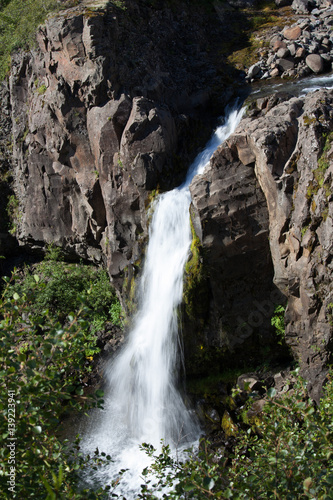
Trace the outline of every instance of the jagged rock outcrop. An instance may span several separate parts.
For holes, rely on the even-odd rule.
[[[242,349],[253,332],[253,326],[246,323],[256,303],[261,303],[267,297],[267,290],[271,287],[273,272],[269,249],[268,228],[268,213],[265,198],[253,173],[253,156],[244,160],[244,155],[238,154],[236,149],[223,145],[213,157],[209,166],[203,175],[196,177],[191,186],[191,192],[193,203],[192,217],[202,242],[204,263],[207,270],[212,299],[210,326],[208,330],[208,342],[220,348],[225,347],[233,351],[240,345]],[[269,334],[269,318],[266,318],[262,328],[262,335]],[[260,353],[256,344],[254,358]],[[257,320],[254,315],[252,319],[256,325]],[[249,359],[251,353],[247,352],[246,357]],[[253,338],[249,341],[253,345]]]
[[[207,171],[193,181],[191,188],[196,222],[210,271],[209,283],[212,292],[213,310],[219,312],[218,323],[212,315],[210,320],[221,337],[220,344],[234,348],[257,330],[265,335],[265,317],[270,318],[279,296],[273,292],[273,283],[287,299],[285,338],[301,368],[301,372],[309,382],[311,395],[318,400],[332,355],[333,328],[332,319],[333,298],[332,277],[333,229],[332,225],[333,123],[333,91],[321,90],[305,97],[275,96],[259,99],[253,104],[235,132],[215,154]],[[269,284],[268,244],[274,270],[274,279]],[[238,328],[235,321],[239,316],[245,321]]]
[[[0,194],[0,256],[3,256],[14,253],[17,247],[17,243],[15,238],[10,232],[10,222],[8,213],[9,211],[8,205],[13,194],[11,187],[12,173],[11,143],[10,139],[12,126],[11,117],[11,108],[7,82],[3,82],[0,86],[0,100],[1,104],[0,119]],[[0,273],[2,267],[0,262]]]
[[[208,54],[208,46],[216,41],[221,29],[221,22],[213,15],[206,14],[211,20],[208,26],[198,10],[180,8],[173,11],[164,6],[149,8],[147,2],[127,2],[124,9],[111,5],[95,11],[81,6],[49,18],[37,35],[38,49],[27,54],[18,54],[13,59],[10,81],[15,190],[19,203],[17,238],[22,246],[38,251],[51,241],[62,247],[67,254],[96,262],[106,261],[110,274],[115,280],[142,255],[141,244],[147,234],[147,209],[152,191],[169,189],[179,184],[194,153],[192,132],[195,128],[199,141],[205,140],[212,123],[212,114],[204,111],[218,87],[222,93],[216,113],[231,93],[223,95],[223,79],[218,73],[218,62],[213,53]]]

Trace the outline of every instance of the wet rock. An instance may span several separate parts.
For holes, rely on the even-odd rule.
[[[246,422],[250,425],[260,425],[260,416],[263,410],[265,405],[268,402],[264,399],[259,399],[261,400],[254,401],[250,407],[246,414]]]
[[[280,73],[280,72],[278,68],[274,68],[274,69],[269,72],[271,73],[269,73],[272,78],[278,77]]]
[[[213,423],[219,425],[220,423],[220,418],[219,414],[217,410],[213,408],[208,408],[210,409],[206,410],[206,418],[212,422]]]
[[[259,64],[255,64],[251,66],[248,71],[247,78],[251,79],[258,75],[260,72],[260,66]]]
[[[240,376],[239,376],[237,380],[237,385],[242,391],[255,390],[254,388],[259,381],[258,377],[252,374],[244,374]]]
[[[221,427],[226,437],[229,437],[234,436],[238,433],[238,429],[231,416],[227,410],[225,410],[224,414],[223,414],[221,423]]]
[[[267,285],[269,288],[271,263],[267,256],[268,244],[267,235],[268,214],[254,174],[253,165],[254,156],[250,156],[246,138],[237,134],[228,144],[218,149],[204,175],[195,177],[190,187],[193,203],[193,220],[201,226],[202,242],[207,268],[213,268],[215,273],[209,273],[208,281],[211,297],[211,315],[209,321],[209,331],[216,332],[214,336],[207,334],[207,341],[234,348],[250,339],[254,329],[247,321],[253,311],[253,300],[261,301],[267,293]],[[255,292],[250,284],[250,275],[257,272],[262,276]],[[261,325],[266,330],[266,319],[262,318]],[[267,273],[261,274],[259,270],[265,269]],[[253,318],[255,324],[257,318]]]

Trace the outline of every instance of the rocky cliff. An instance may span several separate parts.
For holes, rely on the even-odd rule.
[[[21,247],[39,253],[50,242],[62,247],[67,256],[107,265],[111,278],[125,299],[130,293],[132,281],[144,252],[149,222],[149,206],[157,191],[168,190],[180,183],[192,158],[206,139],[217,116],[235,91],[225,83],[218,51],[220,40],[229,35],[219,17],[181,3],[172,9],[159,3],[152,9],[147,2],[128,2],[125,9],[109,4],[101,9],[76,8],[50,18],[38,31],[38,49],[14,57],[8,89],[2,88],[1,130],[6,139],[12,134],[12,147],[0,149],[3,161],[13,165],[16,236]],[[259,363],[274,349],[277,358],[284,360],[288,354],[277,342],[270,320],[276,305],[286,304],[286,341],[311,383],[312,396],[318,398],[332,351],[332,163],[333,91],[321,91],[304,97],[276,95],[253,101],[235,134],[217,151],[205,173],[194,180],[191,187],[193,201],[191,211],[194,240],[186,278],[184,301],[184,333],[189,372],[206,373],[208,368]]]
[[[304,97],[277,95],[260,99],[251,103],[237,130],[215,154],[206,172],[194,180],[191,186],[194,224],[198,229],[209,273],[209,288],[212,294],[210,324],[206,332],[206,345],[211,344],[209,330],[216,333],[213,340],[219,347],[228,346],[231,351],[242,345],[242,355],[250,359],[254,337],[259,352],[261,346],[270,344],[269,321],[276,305],[286,303],[286,341],[301,367],[302,373],[309,381],[312,396],[318,399],[332,356],[333,327],[332,322],[333,295],[332,282],[332,240],[333,108],[333,91],[321,90]]]
[[[111,276],[116,284],[121,284],[124,270],[128,270],[131,278],[132,267],[142,254],[141,246],[147,234],[147,207],[156,191],[169,189],[180,183],[197,146],[206,139],[215,117],[233,91],[226,90],[219,69],[220,62],[211,46],[217,47],[221,24],[214,14],[204,13],[182,5],[172,10],[162,5],[152,8],[145,2],[126,2],[126,7],[105,2],[103,8],[93,10],[81,5],[49,19],[37,34],[38,48],[32,52],[14,56],[9,82],[10,102],[4,110],[11,115],[12,123],[15,193],[19,203],[16,220],[16,235],[21,246],[38,252],[50,241],[62,247],[68,256],[86,259],[95,263],[106,262]],[[220,94],[213,109],[209,109],[218,88]]]

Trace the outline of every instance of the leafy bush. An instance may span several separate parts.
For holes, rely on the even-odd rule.
[[[165,486],[172,488],[165,498],[204,499],[214,498],[253,499],[270,499],[291,500],[305,498],[316,500],[326,500],[333,499],[333,452],[332,448],[333,430],[333,379],[329,380],[319,409],[307,396],[305,382],[299,377],[294,387],[279,398],[275,398],[275,389],[270,389],[267,393],[267,402],[261,415],[259,425],[239,432],[233,454],[210,452],[209,444],[206,440],[202,440],[199,453],[194,455],[186,462],[180,462],[171,457],[169,447],[165,445],[151,467],[144,470],[143,475],[146,479],[140,498],[145,499],[156,499],[154,492]],[[150,445],[145,445],[148,454],[153,455],[154,450]],[[153,480],[150,475],[150,471],[156,475]]]
[[[276,334],[279,338],[279,343],[281,344],[285,342],[285,323],[284,319],[285,311],[285,306],[281,305],[277,305],[274,310],[274,314],[271,319],[271,324],[275,329]]]
[[[122,326],[122,310],[115,291],[111,285],[107,272],[103,269],[81,264],[70,264],[59,261],[61,257],[58,247],[50,246],[44,261],[38,264],[32,269],[26,267],[23,272],[23,277],[13,279],[6,292],[7,296],[13,296],[14,292],[21,296],[25,296],[30,303],[30,313],[39,315],[41,311],[48,310],[59,321],[63,324],[68,314],[77,312],[84,303],[89,312],[90,328],[92,335],[103,328],[106,322],[111,320],[115,325]],[[36,275],[40,285],[37,292],[34,287]]]
[[[7,288],[0,300],[0,386],[1,391],[0,410],[2,417],[0,421],[0,433],[3,445],[0,452],[1,473],[0,494],[1,498],[66,499],[92,499],[105,497],[106,491],[80,491],[79,484],[78,471],[89,463],[93,468],[105,460],[97,455],[94,459],[80,455],[78,443],[73,448],[65,441],[61,442],[56,435],[64,412],[81,412],[93,406],[99,406],[103,403],[101,390],[90,396],[84,394],[80,380],[85,374],[85,349],[86,339],[89,334],[89,324],[80,316],[69,316],[66,328],[47,312],[31,314],[33,299],[42,291],[43,287],[36,274],[29,289],[29,298],[16,292],[11,296]]]

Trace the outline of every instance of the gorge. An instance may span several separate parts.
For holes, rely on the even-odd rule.
[[[185,242],[181,251],[178,235],[171,248],[180,252],[177,299],[169,305],[171,319],[166,319],[164,306],[169,302],[159,284],[168,283],[171,251],[156,250],[166,277],[158,278],[156,261],[150,274],[156,286],[150,293],[154,301],[151,307],[157,321],[145,318],[125,328],[125,335],[140,328],[155,341],[154,332],[170,325],[174,341],[180,326],[189,393],[197,413],[212,440],[221,432],[229,438],[225,418],[233,427],[230,381],[223,376],[234,371],[251,383],[283,390],[285,375],[297,362],[311,398],[319,404],[332,362],[332,223],[333,93],[330,72],[314,92],[300,93],[293,82],[278,80],[273,93],[268,90],[270,80],[260,81],[261,93],[252,92],[245,71],[232,68],[228,55],[234,51],[227,38],[238,39],[244,18],[242,8],[217,2],[211,6],[139,1],[82,3],[48,18],[37,34],[38,48],[13,54],[10,74],[1,87],[1,173],[2,205],[0,251],[8,263],[13,255],[40,259],[50,243],[61,249],[67,261],[89,263],[106,269],[128,318],[139,318],[143,284],[139,281],[150,260],[149,244],[162,201],[178,192],[189,167],[215,127],[226,104],[243,92],[247,108],[235,131],[217,148],[205,169],[187,181],[184,212]],[[174,373],[177,355],[166,369],[174,375],[162,404],[148,402],[151,397],[139,386],[140,402],[127,389],[143,377],[153,382],[152,393],[159,383],[160,371],[165,348],[142,352],[145,367],[157,363],[155,374],[141,372],[135,360],[141,352],[133,336],[124,345],[125,364],[132,366],[137,378],[131,379],[117,368],[117,356],[108,369],[103,356],[102,366],[111,387],[132,397],[132,428],[138,429],[139,439],[149,441],[139,429],[147,417],[160,422],[167,415],[152,417],[159,407],[168,407],[178,381]],[[297,43],[308,37],[309,27],[324,19],[326,28],[330,26],[331,6],[320,4],[307,25],[297,17],[300,33]],[[277,307],[282,307],[286,333],[279,339],[271,322]],[[205,389],[196,392],[196,383],[213,377],[217,376],[212,398]],[[333,42],[330,32],[319,42],[325,44],[324,58],[328,64]],[[10,210],[11,235],[8,231],[6,210]],[[108,351],[111,341],[106,338],[102,350]],[[175,415],[183,403],[176,397]],[[175,427],[169,434],[174,436],[180,430]],[[230,8],[235,20],[229,22]]]
[[[192,411],[186,407],[177,388],[179,365],[185,361],[181,357],[181,339],[178,332],[178,321],[177,312],[183,296],[183,273],[192,240],[189,217],[190,194],[189,185],[195,176],[203,173],[214,151],[232,132],[241,118],[243,110],[230,110],[225,123],[218,128],[205,148],[198,156],[190,168],[185,181],[181,186],[160,196],[155,203],[144,267],[138,294],[139,306],[126,342],[116,358],[109,361],[105,369],[107,385],[104,411],[95,412],[90,416],[83,440],[83,449],[91,453],[96,447],[113,456],[114,462],[109,470],[105,472],[104,482],[116,480],[120,470],[128,469],[122,479],[120,490],[123,494],[134,496],[139,493],[142,471],[147,464],[147,456],[140,449],[141,443],[148,443],[159,450],[162,441],[170,446],[172,453],[181,454],[181,450],[189,446],[194,446],[202,432]]]

